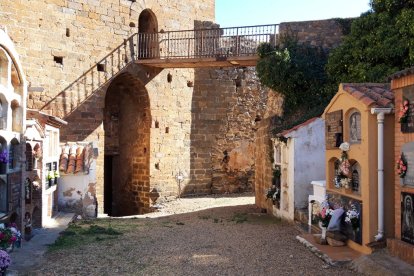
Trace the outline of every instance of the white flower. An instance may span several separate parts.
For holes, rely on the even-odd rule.
[[[350,147],[350,144],[347,142],[343,142],[339,147],[341,150],[347,152],[345,151],[349,151]]]
[[[5,227],[4,223],[0,223],[0,229],[4,229]]]
[[[348,216],[345,218],[345,222],[349,223],[350,222],[350,218]]]

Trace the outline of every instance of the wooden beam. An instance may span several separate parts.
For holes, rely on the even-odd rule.
[[[141,59],[134,61],[138,64],[145,65],[150,67],[165,68],[197,68],[220,67],[243,67],[256,66],[258,58],[256,54],[255,56],[237,57],[227,57],[226,59],[220,58],[212,58],[208,57],[204,58],[184,58],[150,59]]]

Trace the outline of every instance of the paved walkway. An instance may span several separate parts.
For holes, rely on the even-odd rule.
[[[364,274],[365,275],[400,276],[409,276],[414,275],[414,266],[411,265],[397,258],[390,255],[387,249],[383,249],[368,255],[361,254],[347,247],[332,247],[328,245],[321,245],[316,243],[313,238],[313,235],[305,232],[295,238],[312,252],[329,264],[332,265],[337,266],[349,264],[356,271]],[[303,227],[299,228],[303,231]]]
[[[11,276],[22,274],[31,270],[40,264],[48,245],[53,243],[58,237],[60,232],[67,228],[67,226],[74,216],[74,213],[59,213],[56,217],[49,222],[44,228],[34,230],[34,237],[29,241],[22,240],[22,248],[15,248],[13,252],[10,253],[12,260],[12,265],[8,269],[6,275]]]

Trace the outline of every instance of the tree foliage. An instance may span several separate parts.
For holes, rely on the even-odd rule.
[[[336,83],[343,82],[384,82],[386,77],[399,70],[412,66],[414,62],[414,0],[373,0],[371,3],[371,10],[363,14],[352,22],[350,34],[345,37],[344,41],[338,48],[334,49],[330,55],[327,67],[328,74]]]
[[[280,128],[287,128],[312,116],[320,115],[323,111],[324,107],[330,99],[332,95],[331,90],[327,88],[327,75],[325,69],[327,62],[328,55],[322,48],[316,47],[306,44],[299,44],[295,38],[291,36],[286,36],[281,39],[282,43],[276,46],[269,44],[262,44],[258,49],[258,53],[260,58],[256,67],[257,72],[260,79],[263,84],[276,91],[284,96],[284,114],[285,120],[282,120]]]
[[[304,121],[310,117],[320,115],[336,91],[340,82],[384,82],[390,74],[414,65],[414,0],[372,0],[370,10],[353,20],[349,29],[349,21],[338,19],[346,35],[342,44],[328,54],[321,49],[304,44],[298,44],[294,38],[287,36],[282,39],[282,43],[275,47],[269,44],[264,44],[259,47],[258,52],[260,58],[256,67],[260,82],[285,96],[284,116],[277,118],[278,131]]]

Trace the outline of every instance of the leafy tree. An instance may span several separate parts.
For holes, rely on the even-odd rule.
[[[328,74],[336,83],[343,82],[384,82],[386,77],[397,71],[414,65],[414,0],[374,0],[370,2],[371,10],[363,14],[352,22],[350,34],[345,37],[344,41],[338,48],[334,49],[330,55],[327,67]]]
[[[320,115],[331,98],[332,94],[329,89],[327,75],[325,69],[327,62],[328,55],[322,48],[316,47],[306,44],[299,44],[294,37],[287,35],[281,39],[281,44],[276,46],[269,44],[263,44],[258,48],[259,60],[256,69],[261,82],[284,96],[284,116],[278,120],[278,126],[275,130],[276,132],[290,127],[314,116]]]

